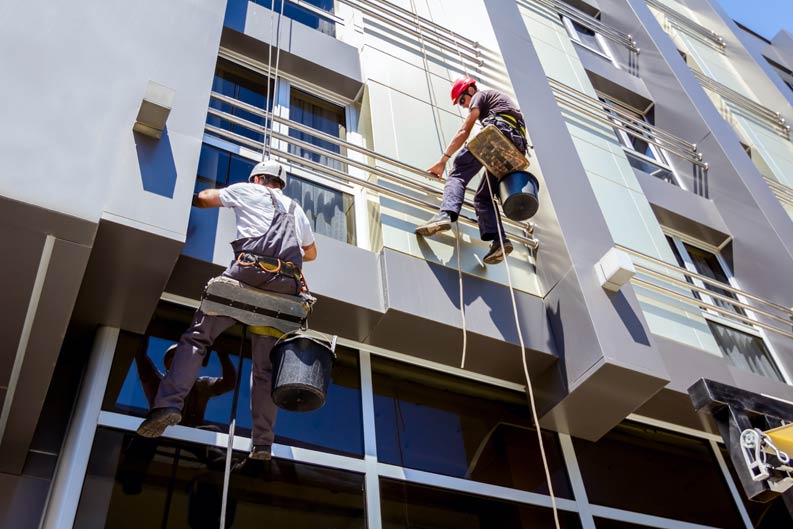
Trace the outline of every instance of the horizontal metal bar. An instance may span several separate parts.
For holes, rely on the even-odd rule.
[[[402,201],[431,212],[437,212],[438,204],[433,204],[365,180],[355,178],[345,173],[282,150],[274,148],[273,151],[285,159],[311,169],[338,183],[346,185],[356,185]],[[206,124],[204,128],[206,132],[252,148],[261,151],[263,147],[262,143],[218,127]],[[536,239],[527,237],[513,232],[509,232],[510,238],[521,243],[534,250],[538,248],[539,243]],[[457,221],[471,227],[478,227],[478,222],[474,219],[460,213]],[[505,222],[505,226],[515,227]],[[439,192],[433,192],[437,196]]]
[[[778,183],[763,175],[763,177],[767,184],[779,201],[791,206],[793,206],[793,189]]]
[[[782,306],[755,295],[737,289],[728,284],[723,283],[706,276],[696,273],[672,264],[621,245],[614,245],[618,248],[634,256],[688,276],[702,281],[727,291],[767,305],[777,310],[793,317],[793,309]]]
[[[637,52],[640,51],[631,35],[622,32],[606,24],[601,21],[574,7],[558,0],[532,0],[538,3],[545,5],[555,10],[558,14],[566,16],[571,19],[603,36],[632,50]]]
[[[370,7],[368,2],[363,3],[363,0],[339,0],[351,7],[358,10],[367,15],[413,36],[430,42],[437,47],[452,53],[456,56],[459,55],[466,58],[473,63],[480,67],[485,66],[485,62],[481,59],[479,50],[457,43],[452,40],[450,44],[443,41],[444,39],[439,36],[436,31],[428,30],[428,28],[419,29],[416,20],[411,21],[405,21],[404,18],[392,13],[386,13],[390,16],[397,18],[397,21],[388,18],[383,14],[379,13]],[[412,28],[413,25],[417,25],[417,29]],[[422,20],[420,16],[417,20]]]
[[[692,21],[687,17],[667,6],[657,0],[645,0],[646,3],[669,17],[669,18],[709,39],[720,46],[722,50],[726,47],[726,43],[722,37],[713,31]]]
[[[749,326],[759,327],[793,339],[793,333],[782,329],[777,328],[759,321],[755,321],[714,305],[711,305],[701,300],[681,294],[672,290],[641,279],[634,276],[630,281],[637,285],[671,297],[702,309],[714,311]]]
[[[319,16],[319,17],[328,19],[340,25],[344,26],[344,20],[333,12],[324,10],[316,6],[302,0],[287,0],[287,3],[291,3],[298,6],[303,9]]]
[[[707,168],[707,164],[698,159],[694,158],[689,154],[682,153],[671,147],[661,143],[654,138],[649,138],[638,133],[634,130],[618,123],[615,123],[613,118],[609,118],[595,112],[579,106],[567,100],[561,99],[556,99],[561,103],[571,109],[582,113],[587,116],[599,121],[612,127],[622,130],[628,134],[635,137],[657,146],[667,152],[701,167]]]
[[[637,127],[648,129],[655,135],[671,144],[678,144],[686,150],[690,150],[696,153],[696,145],[680,138],[643,120],[639,119],[629,111],[615,104],[611,104],[592,97],[550,77],[548,78],[553,90],[561,92],[601,112],[608,113],[609,110],[631,122],[636,124]]]
[[[793,321],[778,316],[753,306],[743,303],[736,299],[728,297],[710,290],[673,277],[636,263],[635,266],[641,272],[674,284],[700,293],[725,302],[737,307],[765,316],[784,324],[793,326]]]

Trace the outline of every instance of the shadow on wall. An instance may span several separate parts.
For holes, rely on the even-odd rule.
[[[650,346],[650,341],[641,319],[637,316],[636,312],[630,304],[622,292],[619,291],[615,293],[608,293],[608,296],[617,313],[634,341],[643,345]]]
[[[139,133],[133,132],[143,188],[145,191],[169,198],[173,198],[177,177],[177,173],[171,145],[169,139],[167,125],[159,141]]]

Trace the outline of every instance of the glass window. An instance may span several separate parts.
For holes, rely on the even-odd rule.
[[[708,325],[722,353],[731,365],[737,368],[784,382],[782,375],[776,366],[762,338],[752,335],[713,321],[707,320]]]
[[[161,301],[145,335],[121,331],[102,409],[141,417],[145,416],[153,402],[161,379],[166,371],[165,352],[171,345],[175,344],[192,320],[193,310]],[[279,410],[275,428],[276,443],[292,445],[359,457],[363,456],[363,439],[360,382],[357,352],[343,347],[337,347],[338,359],[333,368],[325,407],[310,413],[296,413]],[[236,376],[241,328],[237,325],[224,332],[214,344],[206,365],[199,373],[199,384],[195,385],[185,402],[182,425],[221,432],[228,431],[234,385],[239,379],[241,385],[237,414],[237,435],[249,436],[251,427],[250,388],[251,362],[249,344],[245,346],[241,377]]]
[[[332,104],[293,88],[290,95],[290,119],[318,131],[342,139],[345,125],[345,114],[343,108]],[[304,132],[291,128],[289,132],[290,136],[337,154],[341,152],[341,148],[337,145],[328,141]],[[296,154],[304,158],[343,171],[343,163],[320,154],[291,145],[288,152]]]
[[[354,199],[352,195],[294,176],[290,174],[288,184],[284,191],[286,195],[300,203],[304,210],[312,226],[314,232],[351,244],[356,245]]]
[[[551,509],[514,503],[462,493],[443,490],[415,484],[381,479],[380,484],[382,521],[384,529],[421,528],[446,529],[544,529],[555,526]],[[565,529],[580,528],[580,523],[576,514],[559,510],[560,526]]]
[[[742,523],[720,468],[707,441],[626,421],[595,442],[572,438],[589,501],[595,504],[727,529],[743,527]]]
[[[793,527],[793,517],[787,508],[784,500],[781,496],[767,503],[751,501],[747,498],[728,453],[725,447],[720,446],[721,452],[742,500],[743,504],[752,523],[752,527],[756,529],[776,529],[786,527]]]
[[[309,9],[298,4],[287,0],[283,8],[283,12],[284,16],[296,21],[311,28],[317,29],[323,33],[335,37],[335,23],[332,18],[323,16],[314,10]],[[312,5],[330,14],[334,14],[334,0],[302,0],[303,3]],[[281,0],[252,0],[257,4],[261,5],[269,9],[273,9],[274,13],[279,13],[281,9]]]
[[[536,437],[525,395],[483,384],[465,380],[425,369],[377,358],[372,360],[376,435],[379,461],[405,467],[544,494],[548,492]],[[552,433],[542,432],[553,480],[554,492],[561,497],[572,497],[558,441]]]
[[[132,433],[99,428],[94,443],[74,525],[75,529],[207,528],[216,529],[219,525],[223,488],[225,449],[169,439],[144,439]],[[245,454],[235,453],[228,498],[226,526],[244,528],[266,525],[271,527],[364,528],[365,522],[362,475],[275,459],[268,466],[258,461],[241,463]]]
[[[218,59],[212,90],[221,94],[251,105],[263,111],[268,110],[271,104],[274,90],[272,81],[270,81],[269,99],[267,98],[268,90],[268,79],[249,70],[223,59]],[[263,135],[250,129],[219,117],[207,115],[207,124],[225,129],[258,142],[263,142]],[[266,126],[266,120],[260,116],[212,98],[210,102],[210,107],[262,126]]]
[[[575,21],[563,16],[562,18],[570,36],[573,40],[590,48],[600,53],[603,53],[603,49],[595,31]]]

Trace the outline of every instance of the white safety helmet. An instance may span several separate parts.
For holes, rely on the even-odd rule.
[[[266,160],[255,165],[250,173],[248,181],[252,183],[255,175],[263,175],[278,178],[281,182],[283,187],[285,187],[287,178],[285,168],[279,162],[272,160]]]

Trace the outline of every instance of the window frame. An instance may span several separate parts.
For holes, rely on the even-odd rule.
[[[599,33],[589,28],[594,34],[595,40],[601,49],[596,49],[583,41],[575,27],[576,23],[582,26],[584,25],[574,21],[564,14],[559,15],[571,41],[575,44],[584,48],[609,61],[612,65],[618,69],[622,69],[616,60],[604,37]]]
[[[684,268],[688,271],[700,275],[685,245],[687,244],[714,256],[723,273],[727,278],[729,286],[738,290],[742,290],[730,267],[721,254],[721,249],[680,233],[673,230],[663,229],[664,233],[673,243],[678,254],[684,263]],[[791,380],[784,366],[772,345],[764,329],[733,320],[714,311],[709,308],[701,308],[702,317],[712,322],[758,338],[760,339],[776,369],[780,374],[784,383],[791,384]],[[710,295],[700,292],[694,293],[709,305],[718,305]],[[700,288],[707,290],[706,284],[698,278],[690,277],[691,283]],[[758,321],[756,314],[748,309],[742,309],[746,318],[754,321]],[[733,294],[738,302],[749,305],[749,300],[739,294]],[[753,373],[759,376],[765,376],[758,373]]]

